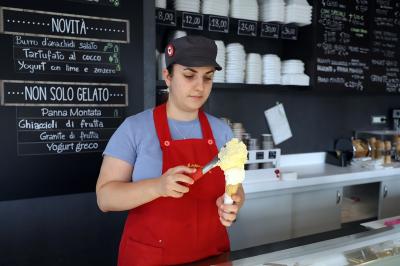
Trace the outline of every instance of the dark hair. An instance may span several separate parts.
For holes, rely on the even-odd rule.
[[[167,69],[169,75],[172,76],[173,74],[173,65],[175,64],[172,64],[168,66]]]

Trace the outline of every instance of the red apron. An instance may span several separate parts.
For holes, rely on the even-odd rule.
[[[125,226],[119,250],[118,266],[155,265],[165,265],[185,263],[190,262],[229,251],[230,247],[226,229],[220,222],[215,199],[224,194],[225,182],[222,170],[218,167],[208,173],[189,187],[190,191],[180,198],[162,197],[130,210]],[[199,110],[199,119],[203,135],[203,139],[172,140],[169,129],[165,103],[155,108],[153,113],[155,125],[163,156],[163,173],[170,168],[180,165],[195,167],[199,165],[203,166],[213,158],[218,152],[210,126],[204,113]]]

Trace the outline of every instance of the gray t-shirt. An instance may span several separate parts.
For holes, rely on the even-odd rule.
[[[142,179],[158,177],[162,174],[162,153],[155,127],[153,117],[153,109],[149,109],[127,118],[124,121],[115,132],[109,141],[104,151],[103,155],[111,156],[125,161],[132,165],[134,169],[131,179],[137,181]],[[168,122],[172,138],[176,140],[187,138],[202,138],[201,126],[198,119],[190,121],[179,121],[168,118]],[[222,120],[208,114],[206,114],[212,130],[218,149],[219,149],[233,137],[233,133],[227,124]]]

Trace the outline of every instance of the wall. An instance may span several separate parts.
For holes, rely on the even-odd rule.
[[[97,206],[95,193],[90,193],[75,194],[10,201],[0,201],[0,266],[26,266],[30,265],[51,266],[91,265],[104,266],[115,265],[117,256],[119,242],[126,216],[126,212],[114,213],[102,213]],[[131,20],[131,49],[124,54],[126,58],[130,63],[124,74],[127,82],[134,84],[129,89],[129,97],[130,106],[127,114],[136,113],[155,104],[154,70],[151,64],[144,66],[143,62],[154,60],[154,16],[146,16],[142,14],[154,14],[154,6],[153,1],[143,1],[139,4],[135,1],[124,1],[123,6],[127,8],[121,10],[121,15]],[[25,1],[18,1],[20,5],[26,4],[30,8],[49,7],[56,4],[52,1],[44,5],[44,0],[39,2]],[[2,1],[0,5],[13,6],[13,1]],[[92,168],[99,169],[99,165],[95,164]],[[143,90],[143,84],[150,86]],[[93,192],[95,188],[95,182],[92,183]],[[91,8],[93,5],[81,5]],[[61,10],[65,12],[74,12],[70,10]],[[7,177],[0,173],[2,179]],[[71,2],[63,1],[65,5]],[[57,178],[56,172],[53,178]]]
[[[293,91],[271,92],[258,88],[247,90],[214,89],[209,102],[210,112],[218,116],[228,117],[237,122],[242,122],[247,130],[255,137],[260,137],[260,134],[270,132],[264,116],[264,111],[279,102],[283,103],[293,133],[293,137],[279,146],[284,154],[323,151],[333,149],[334,140],[343,137],[351,138],[354,130],[367,129],[379,129],[383,127],[370,125],[372,115],[383,114],[390,118],[390,109],[400,107],[399,96],[345,94],[341,93],[337,94],[331,93],[327,94]]]
[[[94,192],[70,195],[0,202],[0,266],[46,265],[89,265],[104,266],[115,265],[119,240],[126,213],[101,213],[97,207]],[[242,89],[214,89],[208,105],[209,111],[215,115],[229,117],[234,121],[242,122],[251,134],[255,136],[268,131],[263,114],[264,109],[272,106],[278,101],[284,103],[294,137],[281,145],[284,153],[310,152],[331,149],[335,138],[351,135],[353,129],[369,128],[370,114],[388,114],[388,109],[398,107],[398,97],[379,95],[338,94],[330,93],[292,91],[284,89],[268,91],[255,87],[246,91]],[[154,105],[155,85],[154,79],[155,71],[153,66],[154,58],[155,40],[152,1],[143,1],[143,11],[135,9],[133,0],[128,11],[132,17],[136,16],[137,28],[132,30],[140,33],[132,40],[143,53],[143,59],[131,58],[138,66],[137,72],[132,71],[129,78],[138,80],[138,88],[131,88],[134,92],[131,97],[136,103],[129,112],[134,113]],[[304,54],[311,52],[303,47]]]

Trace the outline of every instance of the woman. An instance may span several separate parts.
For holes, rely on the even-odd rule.
[[[118,262],[118,266],[145,265],[164,265],[190,262],[229,251],[229,242],[225,228],[231,225],[244,201],[244,193],[242,187],[233,198],[235,205],[223,205],[223,197],[225,185],[223,172],[219,168],[215,168],[195,182],[190,176],[198,167],[203,166],[217,155],[220,148],[232,138],[232,133],[228,126],[220,120],[201,111],[201,107],[206,101],[211,91],[214,70],[222,70],[216,62],[217,47],[213,41],[201,36],[186,36],[172,41],[166,48],[166,63],[167,69],[163,70],[165,81],[170,90],[167,103],[127,118],[111,138],[104,152],[104,157],[96,188],[98,205],[103,212],[130,210],[121,239]]]

